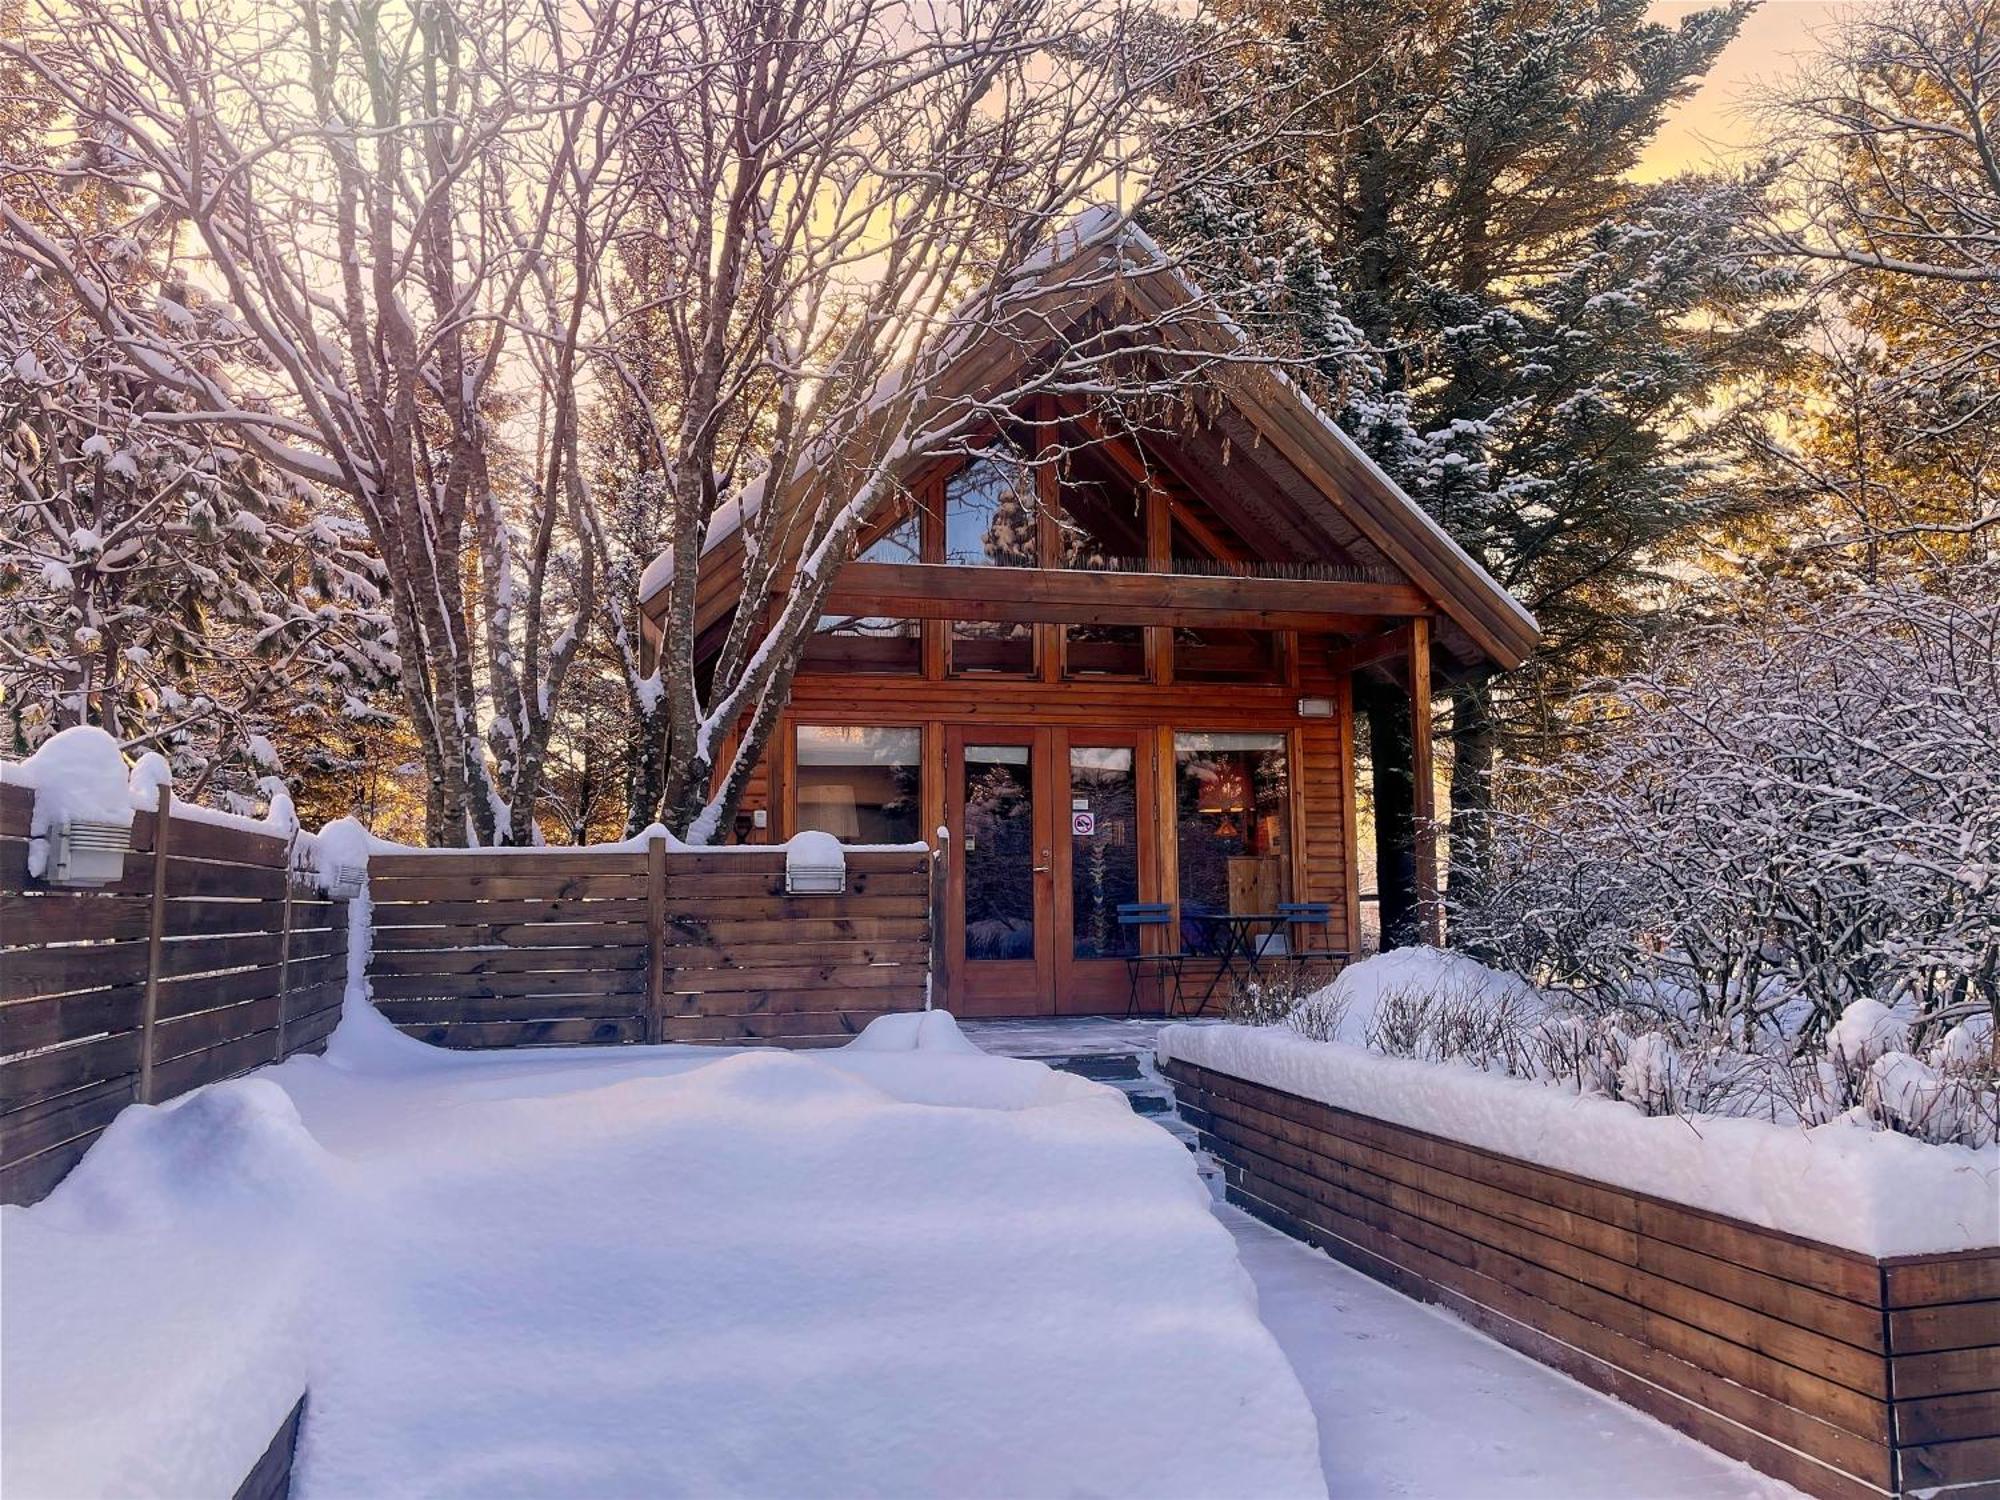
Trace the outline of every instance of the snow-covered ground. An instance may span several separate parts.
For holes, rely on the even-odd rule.
[[[1237,1239],[1241,1259],[1258,1287],[1261,1315],[1293,1364],[1317,1415],[1325,1480],[1334,1500],[1781,1500],[1804,1500],[1798,1491],[1704,1447],[1665,1426],[1508,1349],[1442,1311],[1411,1301],[1224,1203],[1215,1212]]]
[[[312,1388],[296,1496],[675,1495],[1313,1496],[1322,1493],[1316,1425],[1184,1147],[1100,1085],[970,1049],[945,1015],[892,1017],[848,1050],[813,1054],[646,1049],[444,1054],[409,1041],[358,1010],[323,1060],[302,1058],[159,1109],[130,1109],[47,1203],[5,1215],[4,1492],[9,1497],[228,1493],[305,1381]]]

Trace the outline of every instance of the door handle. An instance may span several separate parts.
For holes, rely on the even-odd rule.
[[[1052,867],[1048,865],[1038,865],[1031,868],[1033,873],[1049,873]]]

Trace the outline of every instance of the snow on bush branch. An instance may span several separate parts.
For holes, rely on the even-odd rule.
[[[1686,628],[1661,646],[1645,673],[1602,689],[1602,733],[1590,747],[1548,767],[1524,771],[1521,794],[1494,816],[1494,877],[1477,904],[1455,912],[1455,937],[1599,1009],[1635,1009],[1684,1034],[1799,1045],[1821,1038],[1856,999],[1877,1000],[1909,1016],[1912,1044],[1927,1046],[1957,1022],[2000,1004],[2000,599],[2000,575],[1987,567],[1963,571],[1945,591],[1891,583],[1823,599],[1782,591],[1742,617]]]

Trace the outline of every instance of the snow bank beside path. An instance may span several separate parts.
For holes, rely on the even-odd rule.
[[[1802,1129],[1741,1118],[1646,1116],[1628,1105],[1458,1066],[1387,1057],[1350,1045],[1312,1041],[1285,1027],[1171,1025],[1161,1030],[1158,1057],[1184,1061],[1337,1107],[1662,1198],[1877,1256],[1949,1251],[2000,1244],[2000,1150],[1935,1145],[1849,1122]]]
[[[122,1112],[69,1177],[39,1207],[0,1209],[0,1286],[4,1286],[4,1338],[0,1338],[0,1379],[6,1395],[0,1436],[0,1492],[20,1499],[231,1495],[305,1387],[315,1246],[308,1228],[327,1195],[335,1162],[307,1133],[288,1095],[266,1077],[214,1085],[161,1107],[133,1106]]]
[[[353,1004],[324,1059],[303,1057],[157,1110],[128,1110],[60,1191],[35,1209],[7,1210],[4,1491],[12,1497],[229,1493],[304,1384],[312,1391],[293,1492],[298,1496],[900,1495],[1095,1496],[1324,1495],[1313,1415],[1183,1148],[1101,1085],[976,1051],[946,1014],[892,1017],[838,1053],[731,1052],[677,1047],[443,1053],[399,1035]]]

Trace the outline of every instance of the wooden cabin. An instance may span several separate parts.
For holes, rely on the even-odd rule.
[[[981,450],[913,467],[839,574],[734,832],[739,840],[780,840],[810,828],[862,843],[948,840],[942,983],[951,1009],[971,1017],[1122,1013],[1128,1005],[1127,952],[1192,944],[1203,914],[1269,912],[1286,901],[1327,902],[1333,920],[1315,944],[1353,951],[1359,944],[1353,704],[1357,673],[1409,693],[1419,760],[1417,815],[1427,821],[1431,693],[1452,680],[1520,665],[1539,639],[1534,619],[1288,381],[1269,369],[1237,366],[1209,394],[1201,421],[1134,437],[1045,394],[997,425]],[[741,602],[729,588],[740,539],[727,520],[709,531],[699,586],[701,653]],[[1162,298],[1195,295],[1178,279],[1118,279],[1104,295]],[[1176,921],[1151,932],[1118,924],[1119,905],[1170,902]],[[1019,353],[973,350],[962,364],[975,386]],[[1434,881],[1435,858],[1420,851],[1418,883]],[[664,568],[654,569],[649,606],[662,599]]]

